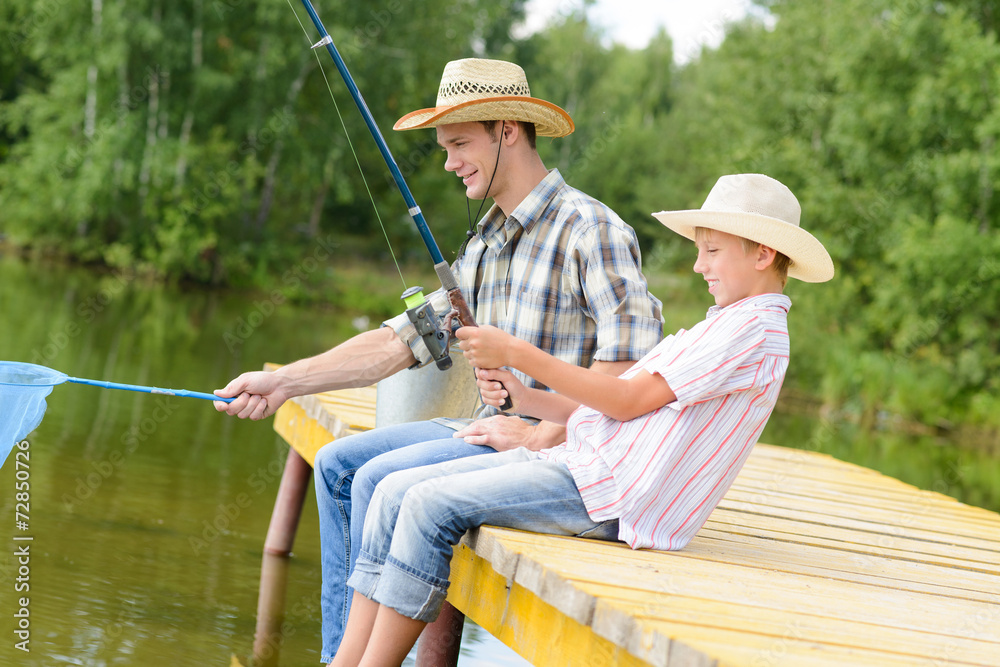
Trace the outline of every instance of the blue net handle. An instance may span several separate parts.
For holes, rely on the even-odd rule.
[[[25,362],[0,361],[0,385],[11,387],[32,387],[52,386],[68,382],[93,386],[163,395],[196,398],[231,403],[235,398],[222,398],[209,393],[177,389],[172,389],[95,380],[71,377],[63,373],[47,367]]]

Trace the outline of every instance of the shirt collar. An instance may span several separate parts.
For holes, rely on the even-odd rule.
[[[508,238],[513,237],[516,226],[520,226],[527,232],[535,225],[558,191],[564,186],[565,182],[558,169],[551,169],[547,174],[506,218],[502,210],[494,203],[477,225],[478,232],[485,243],[490,246],[497,245],[502,246]]]
[[[757,295],[745,298],[730,305],[724,308],[717,305],[710,307],[705,318],[709,319],[718,315],[725,311],[745,309],[781,309],[787,314],[791,306],[791,300],[786,295],[778,293],[769,293],[767,294]]]

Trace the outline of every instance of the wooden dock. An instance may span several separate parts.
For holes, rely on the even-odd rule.
[[[823,454],[759,443],[728,494],[693,541],[679,552],[633,551],[622,544],[542,535],[489,527],[468,534],[456,549],[448,601],[536,666],[654,665],[659,666],[889,666],[1000,665],[1000,516]],[[319,446],[374,425],[375,387],[298,398],[286,403],[275,416],[275,429],[292,447],[268,539],[269,553],[288,553],[298,517],[294,498]],[[292,523],[291,534],[275,525]]]

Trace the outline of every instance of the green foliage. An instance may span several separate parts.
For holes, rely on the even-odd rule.
[[[826,243],[837,264],[838,277],[826,286],[789,286],[796,304],[792,318],[794,359],[791,383],[823,395],[831,405],[857,404],[865,411],[892,410],[934,425],[972,419],[997,427],[995,388],[998,340],[994,305],[1000,296],[997,221],[1000,205],[993,193],[998,167],[996,152],[1000,54],[994,26],[979,22],[958,3],[884,2],[768,3],[778,22],[772,31],[750,23],[730,31],[723,46],[680,74],[682,91],[670,121],[687,130],[681,149],[696,158],[695,172],[711,174],[702,187],[704,193],[719,172],[761,171],[787,182],[803,203],[803,224]]]
[[[371,247],[384,247],[368,196],[323,79],[328,77],[375,201],[383,211],[405,211],[394,184],[384,178],[380,156],[328,56],[309,50],[315,30],[301,6],[248,0],[204,0],[42,4],[20,1],[4,4],[1,34],[13,48],[3,50],[0,107],[0,232],[20,244],[56,250],[77,258],[207,283],[241,283],[264,270],[278,272],[289,256],[329,229],[361,239],[378,235]],[[432,104],[443,62],[498,44],[521,13],[521,0],[488,3],[479,1],[350,3],[343,0],[319,7],[379,124],[384,127],[417,104]],[[394,142],[404,155],[415,144],[422,147],[410,171],[419,183],[428,137],[400,137]],[[383,213],[391,240],[402,245],[412,234],[395,213]],[[424,47],[431,40],[440,47],[430,54]]]

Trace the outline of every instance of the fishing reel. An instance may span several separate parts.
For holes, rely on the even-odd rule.
[[[408,289],[401,295],[407,308],[406,315],[422,338],[428,350],[431,354],[439,370],[448,370],[453,363],[448,351],[451,334],[450,324],[452,320],[451,313],[443,319],[439,319],[431,304],[424,295],[420,286],[415,286]]]

